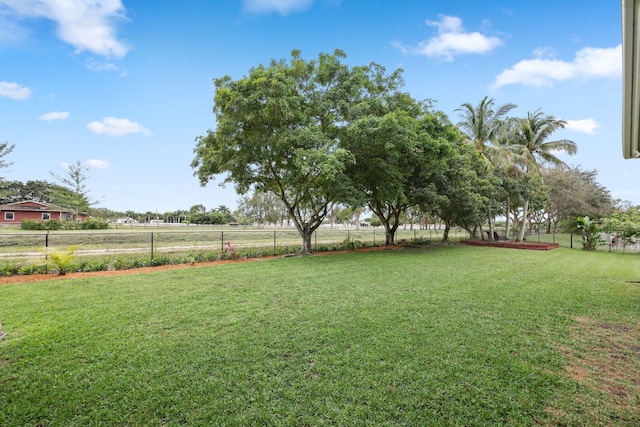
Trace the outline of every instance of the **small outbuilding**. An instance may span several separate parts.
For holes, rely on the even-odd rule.
[[[73,211],[53,204],[30,200],[0,205],[0,224],[5,225],[12,224],[19,225],[23,219],[44,221],[54,219],[60,221],[64,221],[73,219]]]

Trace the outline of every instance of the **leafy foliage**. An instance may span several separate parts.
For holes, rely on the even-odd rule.
[[[82,221],[59,221],[54,219],[42,221],[38,220],[23,219],[21,222],[21,229],[24,230],[92,230],[109,229],[109,223],[103,220],[92,218],[88,218]]]
[[[69,271],[72,259],[74,252],[82,245],[73,245],[63,249],[59,249],[51,247],[45,248],[40,251],[45,253],[50,261],[58,271],[58,275],[65,275]]]
[[[293,51],[290,62],[272,60],[268,66],[260,65],[250,70],[249,75],[234,81],[229,75],[214,80],[216,91],[214,102],[217,128],[196,139],[195,157],[192,164],[203,186],[217,175],[227,173],[224,183],[233,183],[238,194],[244,194],[253,189],[259,192],[270,192],[281,200],[303,241],[301,253],[311,253],[311,235],[322,223],[335,203],[353,201],[356,195],[345,173],[346,167],[354,162],[353,154],[340,145],[340,138],[362,109],[375,108],[374,103],[365,101],[394,90],[401,82],[399,71],[386,76],[383,67],[374,64],[364,67],[349,67],[340,61],[347,56],[337,49],[332,55],[320,53],[318,60],[304,61],[298,51]]]
[[[577,226],[582,232],[582,238],[583,250],[590,251],[595,251],[599,245],[603,244],[604,241],[598,232],[599,232],[597,222],[591,219],[587,216],[583,217],[577,217]]]
[[[621,239],[624,245],[635,243],[640,237],[640,208],[635,208],[617,212],[602,220],[602,230],[611,233],[615,233],[617,237]]]

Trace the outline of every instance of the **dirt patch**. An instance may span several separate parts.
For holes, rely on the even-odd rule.
[[[540,242],[522,241],[518,242],[512,241],[495,241],[473,240],[462,240],[461,243],[466,245],[477,246],[492,247],[516,249],[535,250],[549,250],[559,248],[559,244],[557,243]]]
[[[581,317],[576,319],[576,324],[572,329],[571,334],[575,341],[573,346],[562,346],[558,349],[567,357],[569,364],[565,367],[565,371],[568,376],[582,385],[595,390],[601,393],[596,406],[624,419],[630,416],[633,420],[640,418],[640,360],[638,354],[640,335],[640,325],[636,325],[602,322],[589,318]]]
[[[245,258],[233,260],[225,260],[199,263],[185,264],[164,265],[151,267],[144,267],[132,269],[89,272],[79,272],[69,273],[65,275],[58,275],[57,273],[43,274],[24,275],[4,276],[0,277],[0,285],[24,283],[52,280],[61,280],[75,278],[98,277],[107,277],[155,272],[189,268],[194,268],[248,262],[258,262],[270,259],[278,258],[283,256],[268,256],[270,257],[252,258]],[[401,246],[375,246],[346,251],[315,252],[312,256],[321,256],[337,254],[342,254],[350,252],[365,252],[385,250],[400,250],[405,248]],[[291,256],[299,256],[297,255],[288,255]]]

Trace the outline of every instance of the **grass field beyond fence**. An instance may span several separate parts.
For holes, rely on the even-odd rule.
[[[74,278],[0,287],[0,320],[5,337],[0,341],[0,426],[180,425],[225,426],[273,425],[468,426],[507,425],[640,425],[640,269],[640,261],[633,255],[560,249],[545,252],[459,246],[273,259],[210,267],[189,267],[173,271],[98,278]]]

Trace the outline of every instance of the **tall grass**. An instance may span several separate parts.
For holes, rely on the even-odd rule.
[[[561,249],[546,252],[467,247],[444,248],[288,258],[106,278],[74,279],[0,287],[0,320],[6,334],[0,345],[0,426],[45,425],[418,425],[640,425],[640,357],[640,284],[640,263],[632,256]]]

